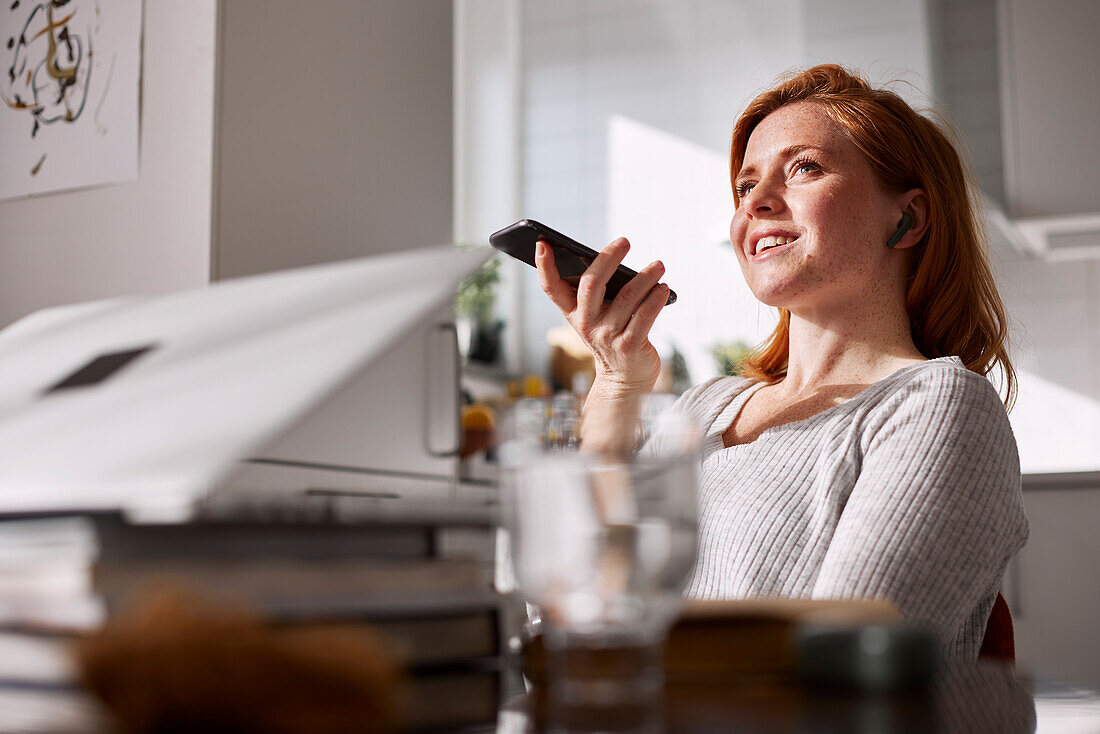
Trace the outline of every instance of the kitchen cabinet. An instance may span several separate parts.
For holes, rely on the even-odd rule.
[[[1046,677],[1066,677],[1100,681],[1100,634],[1096,626],[1100,617],[1100,586],[1097,582],[1097,568],[1100,562],[1100,473],[1026,476],[1024,497],[1031,530],[1029,541],[1010,567],[1006,576],[1005,595],[1012,609],[1015,624],[1018,665],[1022,671]]]

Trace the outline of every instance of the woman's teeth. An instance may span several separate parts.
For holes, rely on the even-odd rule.
[[[773,247],[784,245],[795,241],[798,237],[773,236],[770,236],[759,239],[757,246],[757,254]]]

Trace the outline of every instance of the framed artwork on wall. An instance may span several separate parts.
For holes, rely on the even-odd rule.
[[[7,0],[0,10],[0,160],[0,199],[127,181],[138,176],[142,0]]]

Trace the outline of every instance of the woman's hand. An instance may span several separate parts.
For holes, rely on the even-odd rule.
[[[622,237],[605,247],[581,276],[576,290],[559,275],[551,248],[543,240],[536,243],[536,264],[542,289],[562,312],[568,322],[592,352],[595,358],[597,381],[626,392],[649,392],[657,380],[661,365],[658,353],[648,339],[649,331],[668,298],[669,287],[658,282],[664,271],[663,263],[656,261],[641,271],[619,292],[610,304],[604,301],[607,283],[629,249],[629,242]]]
[[[603,302],[607,283],[629,249],[628,240],[621,238],[614,241],[599,254],[582,275],[576,290],[559,275],[551,248],[540,240],[536,245],[536,262],[541,286],[595,356],[596,377],[584,405],[581,428],[583,450],[619,458],[627,456],[633,451],[643,396],[653,389],[661,368],[659,355],[648,339],[649,331],[668,298],[670,288],[658,282],[665,269],[659,260],[645,268],[624,287],[610,304]]]

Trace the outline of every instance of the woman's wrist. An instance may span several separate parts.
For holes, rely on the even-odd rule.
[[[656,377],[649,379],[632,379],[619,374],[597,370],[590,392],[594,391],[603,396],[610,398],[620,397],[625,398],[650,394],[656,383]]]
[[[644,399],[651,393],[653,384],[647,381],[631,381],[615,376],[597,374],[583,406],[580,432],[585,450],[615,456],[627,455],[634,447],[634,441]]]

